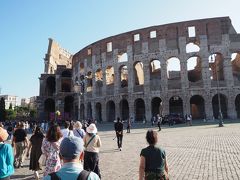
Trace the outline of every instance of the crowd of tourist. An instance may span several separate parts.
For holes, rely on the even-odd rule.
[[[0,180],[8,180],[13,173],[15,168],[19,168],[23,167],[25,155],[30,158],[29,169],[33,171],[34,176],[36,180],[39,180],[39,170],[43,170],[43,180],[74,179],[81,179],[96,180],[101,179],[101,175],[99,165],[99,151],[102,144],[95,122],[88,125],[79,121],[75,122],[66,121],[62,130],[57,123],[51,122],[46,125],[45,122],[36,124],[31,128],[26,126],[26,122],[17,122],[15,127],[13,124],[6,124],[9,126],[5,126],[7,130],[5,130],[3,124],[0,124]],[[167,179],[168,169],[165,151],[162,149],[156,146],[158,140],[156,131],[150,130],[146,134],[146,139],[149,144],[149,146],[141,151],[140,157],[139,176],[139,180],[147,179]],[[117,144],[120,151],[122,150],[123,128],[123,124],[118,117],[117,121],[114,125],[117,140]],[[27,137],[27,132],[33,132],[29,140]],[[4,142],[11,136],[11,144]],[[128,133],[130,133],[130,122],[128,122]],[[12,130],[8,127],[12,126]]]

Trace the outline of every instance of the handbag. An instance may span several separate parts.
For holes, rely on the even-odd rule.
[[[41,155],[38,161],[41,166],[45,166],[46,164],[46,160],[47,158],[45,154],[41,154]]]

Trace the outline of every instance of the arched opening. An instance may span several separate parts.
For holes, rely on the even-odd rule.
[[[156,116],[157,114],[162,115],[162,102],[161,98],[157,97],[156,97],[152,99],[151,104],[151,108],[152,116]]]
[[[127,120],[129,117],[129,105],[127,100],[125,99],[123,99],[121,100],[119,106],[120,104],[120,109],[121,117],[119,117],[123,120]]]
[[[144,76],[143,63],[141,62],[137,62],[134,66],[134,77],[135,85],[143,85],[144,83]]]
[[[83,74],[84,72],[84,63],[80,63],[80,73]]]
[[[53,96],[56,90],[56,86],[55,77],[51,76],[47,78],[46,83],[46,96]]]
[[[54,120],[55,116],[55,101],[53,99],[49,98],[45,100],[44,103],[44,112],[45,116],[44,118],[49,121],[50,120]]]
[[[145,104],[143,99],[139,98],[135,100],[135,121],[141,121],[146,120],[145,113]]]
[[[224,73],[223,62],[223,58],[222,54],[218,53],[214,53],[216,54],[211,54],[209,57],[209,68],[211,76],[211,80],[216,82],[217,81],[224,81]]]
[[[72,120],[73,116],[73,114],[74,100],[73,96],[66,96],[64,99],[64,120]]]
[[[107,67],[105,73],[106,71],[106,85],[114,84],[114,70],[113,66],[109,66]]]
[[[128,69],[126,65],[124,65],[120,67],[120,76],[121,88],[128,87]]]
[[[90,70],[87,74],[86,79],[87,88],[87,92],[91,92],[92,90],[92,73]]]
[[[72,75],[70,70],[66,70],[62,72],[62,77],[67,77],[71,78]]]
[[[99,101],[97,104],[96,102],[96,107],[94,108],[96,108],[95,112],[96,112],[95,120],[98,122],[102,122],[102,109],[101,104]]]
[[[237,83],[240,81],[240,53],[233,53],[231,57],[232,70],[234,82]]]
[[[205,114],[204,99],[201,97],[203,96],[195,95],[191,97],[190,102],[190,107],[192,118],[193,119],[203,119],[205,118]]]
[[[160,80],[161,78],[161,65],[159,60],[154,59],[154,61],[153,59],[150,63],[149,69],[150,67],[150,80]]]
[[[202,79],[202,75],[201,68],[202,70],[201,63],[201,59],[199,57],[195,56],[192,57],[187,60],[187,66],[188,76],[188,80],[191,82],[196,82],[201,80]]]
[[[180,60],[178,59],[179,58],[173,57],[167,60],[167,71],[168,85],[168,89],[181,89],[181,82],[180,65]]]
[[[117,58],[119,63],[122,62],[127,62],[128,61],[128,57],[127,53],[120,53],[122,54],[118,54]]]
[[[170,98],[169,103],[169,113],[172,114],[178,114],[183,115],[183,103],[182,99],[178,96],[174,96]]]
[[[88,119],[92,119],[93,115],[92,117],[92,107],[91,102],[88,102],[87,105],[87,117]]]
[[[95,86],[96,90],[96,94],[97,96],[101,96],[102,94],[103,81],[103,77],[102,70],[100,69],[98,69],[95,74],[95,79],[96,83]]]
[[[187,44],[186,47],[186,53],[197,52],[201,51],[200,50],[200,46],[199,48],[198,43],[195,43],[191,42]]]
[[[106,105],[106,117],[108,122],[113,122],[115,119],[115,103],[112,101],[108,101]]]
[[[235,99],[235,107],[237,115],[237,118],[240,118],[240,94],[238,94]]]
[[[71,92],[71,81],[66,79],[62,79],[62,85],[61,83],[62,88],[62,92]]]
[[[225,96],[226,95],[220,94],[219,93],[220,101],[220,106],[223,118],[227,118],[228,117],[227,110],[227,100]],[[213,96],[212,101],[213,115],[215,119],[218,119],[219,117],[219,101],[218,94],[217,94]]]

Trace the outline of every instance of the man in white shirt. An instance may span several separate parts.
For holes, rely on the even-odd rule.
[[[70,132],[69,128],[70,126],[70,122],[69,121],[65,121],[64,125],[64,129],[61,130],[63,137],[64,138],[70,136]]]

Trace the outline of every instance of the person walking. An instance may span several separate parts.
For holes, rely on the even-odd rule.
[[[44,180],[53,180],[51,179],[60,180],[75,180],[79,179],[88,180],[100,180],[99,176],[95,173],[84,170],[82,165],[81,162],[83,159],[84,154],[83,151],[84,149],[83,144],[83,140],[78,138],[74,136],[72,138],[71,136],[63,139],[60,146],[60,154],[63,161],[63,165],[60,170],[54,173],[49,174],[49,175],[44,177]]]
[[[42,170],[41,169],[40,165],[38,161],[42,153],[41,149],[42,143],[44,136],[42,131],[40,127],[41,126],[36,126],[34,130],[33,134],[30,139],[30,141],[27,152],[27,157],[29,157],[29,151],[30,153],[30,162],[29,169],[34,171],[34,175],[36,180],[39,180],[39,175],[38,170]]]
[[[10,180],[10,176],[14,173],[14,168],[13,161],[14,163],[13,149],[10,144],[5,144],[4,141],[6,141],[8,137],[8,132],[4,129],[1,126],[0,129],[0,180]]]
[[[82,139],[84,138],[82,137],[84,137],[86,133],[85,132],[82,128],[82,125],[80,121],[78,121],[74,124],[74,128],[73,132],[74,136],[78,137]]]
[[[158,114],[157,115],[157,123],[159,130],[160,132],[161,130],[162,117]]]
[[[50,126],[47,132],[46,136],[43,140],[41,148],[42,152],[46,157],[46,165],[44,173],[44,176],[46,176],[51,173],[54,172],[58,171],[61,167],[61,162],[59,154],[60,149],[60,145],[62,138],[62,134],[60,128],[57,124],[54,124]]]
[[[99,135],[97,134],[97,130],[96,125],[92,123],[86,129],[87,132],[83,139],[84,143],[85,150],[84,153],[84,169],[88,171],[92,171],[95,172],[101,179],[101,176],[99,166],[99,149],[101,146],[101,141]]]
[[[18,168],[22,167],[24,160],[25,151],[28,146],[28,142],[26,130],[25,132],[24,128],[24,124],[23,122],[19,122],[17,128],[13,134],[13,138],[12,143],[13,147],[15,147],[16,154],[15,155],[14,162],[14,166]]]
[[[122,150],[122,146],[123,132],[123,123],[121,122],[119,117],[118,116],[117,121],[114,125],[115,130],[116,134],[117,140],[118,149],[121,151]]]
[[[148,130],[146,134],[146,139],[149,145],[148,147],[142,149],[140,155],[139,175],[139,180],[168,180],[168,167],[165,150],[157,146],[158,138],[158,134],[157,132],[152,130]]]
[[[131,122],[130,118],[128,118],[127,123],[127,133],[130,133],[131,126]]]

